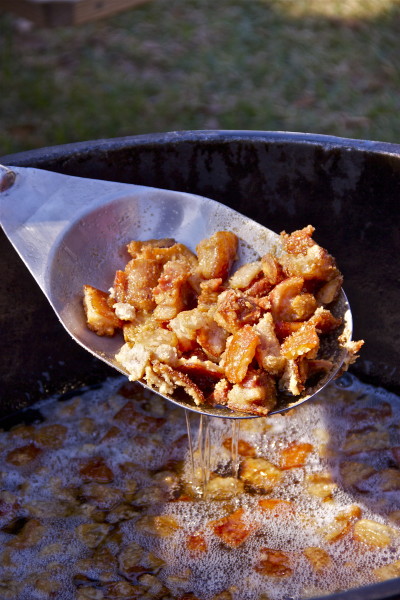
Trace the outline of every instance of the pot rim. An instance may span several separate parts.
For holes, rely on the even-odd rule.
[[[152,133],[110,138],[102,138],[45,147],[9,154],[0,157],[0,162],[6,165],[29,166],[31,162],[44,162],[61,157],[65,159],[73,155],[96,151],[106,152],[116,147],[120,149],[139,144],[152,145],[171,143],[198,142],[216,142],[251,141],[277,143],[287,142],[295,144],[303,144],[320,146],[327,149],[340,148],[347,150],[352,150],[400,156],[400,144],[395,143],[343,137],[323,134],[301,132],[258,130],[182,130],[159,133]]]

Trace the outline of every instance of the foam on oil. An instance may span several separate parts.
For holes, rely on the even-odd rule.
[[[61,600],[84,597],[93,587],[96,598],[111,597],[107,585],[122,581],[140,585],[135,576],[122,575],[118,562],[121,551],[134,542],[164,562],[156,574],[164,586],[163,598],[181,598],[186,592],[201,600],[210,600],[225,590],[234,600],[305,598],[375,582],[374,569],[400,559],[400,529],[394,516],[400,509],[400,484],[385,485],[385,477],[398,471],[396,447],[400,445],[400,400],[386,391],[362,384],[348,374],[338,384],[329,386],[315,399],[287,414],[245,421],[233,428],[230,420],[214,419],[199,424],[193,414],[187,422],[185,412],[137,386],[128,398],[119,392],[123,379],[107,381],[102,388],[60,403],[52,398],[37,405],[45,419],[43,423],[0,433],[1,479],[0,545],[2,549],[0,572],[0,597],[22,600],[48,597],[38,581],[49,580],[55,586],[51,597]],[[283,470],[281,482],[266,493],[246,485],[244,491],[218,500],[206,490],[215,478],[240,477],[240,441],[247,443],[257,456],[279,466],[283,449],[293,442],[312,444],[305,466]],[[362,517],[390,527],[390,543],[380,547],[356,540],[351,529],[332,543],[324,535],[336,517],[356,504]],[[233,513],[242,507],[242,523],[251,531],[243,543],[233,548],[217,535],[211,523]],[[283,576],[262,573],[257,568],[264,548],[284,553],[291,572]],[[139,526],[144,517],[172,516],[179,527],[164,537]],[[105,463],[112,474],[110,481],[83,480],[81,466],[92,459]],[[66,436],[58,448],[41,445],[37,432],[54,423],[66,427]],[[367,464],[372,474],[353,486],[343,480],[343,463]],[[18,544],[18,519],[38,521],[40,527],[37,540]],[[42,450],[35,459],[18,466],[9,461],[11,452],[31,443]],[[329,473],[333,489],[325,497],[310,492],[309,483],[314,474]],[[330,556],[330,565],[318,572],[304,554],[304,548],[320,548]],[[101,548],[107,548],[115,558],[115,567],[106,572],[95,565],[95,556]],[[264,511],[259,502],[263,497],[290,501],[291,510]],[[76,534],[81,525],[101,524],[98,544]],[[188,551],[188,537],[201,534],[207,550]],[[110,515],[122,505],[129,508],[126,518],[114,520]],[[128,403],[135,409],[130,413],[123,412]],[[186,434],[189,425],[191,445]]]

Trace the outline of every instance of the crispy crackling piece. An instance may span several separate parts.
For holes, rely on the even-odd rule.
[[[98,336],[110,336],[114,335],[116,329],[121,328],[122,324],[120,320],[115,314],[113,310],[108,303],[109,294],[89,285],[84,285],[83,290],[83,304],[86,315],[87,323],[88,328],[95,332]]]

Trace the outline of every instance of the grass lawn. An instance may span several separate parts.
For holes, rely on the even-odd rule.
[[[4,14],[0,18],[0,155],[32,148],[98,138],[187,129],[251,129],[299,131],[396,142],[400,142],[400,0],[217,0],[153,0],[134,9],[108,19],[73,28],[23,30],[13,16]]]

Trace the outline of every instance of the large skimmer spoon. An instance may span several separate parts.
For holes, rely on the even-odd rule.
[[[0,222],[7,236],[43,291],[64,327],[81,346],[122,373],[128,374],[114,358],[124,340],[118,335],[112,338],[100,337],[87,328],[82,307],[82,287],[85,283],[106,291],[111,286],[117,269],[124,269],[128,256],[124,247],[128,241],[170,237],[194,250],[198,242],[219,230],[229,230],[237,234],[240,240],[240,258],[236,266],[257,259],[279,243],[279,235],[224,205],[209,199],[191,194],[136,185],[74,177],[32,168],[12,167],[0,167]],[[307,387],[301,396],[295,397],[281,393],[272,414],[292,408],[309,399],[324,387],[339,371],[347,353],[336,340],[338,333],[334,332],[331,339],[327,338],[323,348],[324,357],[333,361],[333,368],[314,385]],[[227,407],[197,406],[189,400],[182,400],[171,396],[164,396],[173,402],[197,413],[230,418],[249,418],[253,415],[230,411]],[[351,340],[352,322],[350,308],[343,291],[331,312],[343,318],[343,330],[347,339]]]

